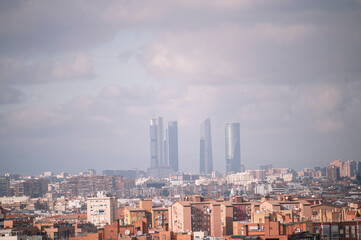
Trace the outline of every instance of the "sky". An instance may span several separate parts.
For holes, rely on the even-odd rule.
[[[361,1],[311,0],[298,1],[280,0],[211,0],[97,1],[6,1],[0,1],[0,174],[15,172],[23,174],[39,174],[46,171],[75,173],[93,168],[100,172],[106,169],[146,169],[150,166],[149,125],[151,117],[163,117],[164,122],[178,120],[180,172],[199,172],[199,149],[200,123],[207,118],[211,118],[214,168],[222,173],[225,169],[225,123],[239,121],[241,134],[241,161],[247,169],[256,169],[263,164],[296,169],[326,165],[334,159],[361,161]]]

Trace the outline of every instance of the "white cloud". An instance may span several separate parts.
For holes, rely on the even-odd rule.
[[[84,53],[80,53],[75,56],[73,61],[69,61],[65,56],[56,60],[52,59],[44,59],[28,63],[24,58],[13,58],[5,57],[0,59],[0,82],[8,84],[24,84],[43,83],[55,81],[83,79],[89,79],[94,77],[93,70],[93,65],[89,57]]]
[[[344,124],[342,122],[333,120],[327,120],[321,121],[323,120],[317,120],[314,125],[314,126],[318,131],[325,132],[330,132],[338,130],[344,127]]]
[[[57,62],[54,67],[53,70],[53,74],[56,79],[72,79],[87,78],[91,78],[93,75],[92,70],[93,72],[93,65],[89,57],[84,53],[79,53],[76,57],[73,63],[69,64],[66,64]]]

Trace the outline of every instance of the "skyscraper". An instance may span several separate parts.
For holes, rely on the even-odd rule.
[[[151,119],[150,126],[150,144],[151,164],[151,168],[155,168],[162,167],[164,166],[163,157],[164,153],[163,149],[164,145],[163,126],[163,121],[161,117],[157,118]]]
[[[211,123],[209,118],[202,122],[201,125],[200,146],[200,173],[211,173],[213,170],[212,148],[211,133]]]
[[[240,172],[241,168],[240,149],[240,124],[238,123],[227,123],[225,129],[225,143],[226,165],[226,171],[227,173],[236,172]]]
[[[168,124],[168,128],[166,131],[166,139],[167,145],[166,143],[167,150],[165,151],[167,155],[166,159],[168,160],[168,163],[174,172],[178,172],[178,167],[179,169],[178,162],[178,134],[177,121],[169,121]]]
[[[151,119],[150,124],[150,146],[151,162],[151,166],[148,170],[148,176],[159,177],[169,177],[172,172],[178,172],[178,136],[177,121],[172,121],[168,122],[168,128],[165,129],[165,139],[163,132],[163,119],[160,117]]]

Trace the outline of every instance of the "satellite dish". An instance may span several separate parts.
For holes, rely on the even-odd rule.
[[[142,233],[143,232],[139,231],[137,233],[138,236],[142,235]]]
[[[125,235],[128,236],[129,236],[130,232],[130,230],[128,229],[125,230]]]

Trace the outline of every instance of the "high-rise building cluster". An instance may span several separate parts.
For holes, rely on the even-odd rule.
[[[176,172],[179,170],[178,161],[178,125],[176,121],[168,121],[168,127],[164,130],[163,123],[163,119],[160,117],[151,119],[150,124],[150,148],[151,166],[148,170],[148,175],[156,177],[164,177],[169,176],[172,172]]]
[[[177,173],[179,169],[178,162],[178,130],[176,121],[172,121],[168,122],[168,127],[164,131],[162,118],[158,117],[150,120],[150,152],[151,166],[148,170],[149,175],[157,177],[163,177],[169,175],[172,171]],[[225,151],[226,173],[229,174],[244,171],[241,164],[240,137],[240,123],[231,123],[225,124]],[[214,171],[213,162],[212,143],[211,124],[211,120],[208,118],[200,124],[199,161],[199,172],[202,174],[210,174]]]

